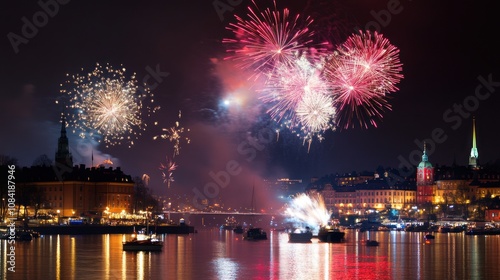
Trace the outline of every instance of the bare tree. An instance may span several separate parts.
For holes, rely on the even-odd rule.
[[[52,161],[46,154],[42,154],[35,159],[32,164],[34,166],[52,166],[53,162]]]
[[[14,165],[18,165],[18,160],[15,158],[5,155],[0,155],[0,166]]]

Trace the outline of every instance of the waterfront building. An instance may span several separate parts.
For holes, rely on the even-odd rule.
[[[16,179],[20,200],[22,214],[32,215],[39,213],[56,214],[61,217],[67,217],[85,215],[99,216],[103,217],[131,213],[133,204],[134,184],[130,176],[123,173],[120,167],[112,168],[97,167],[87,168],[83,164],[73,166],[73,161],[66,132],[66,124],[63,116],[62,121],[61,134],[58,140],[57,150],[55,154],[55,164],[51,166],[41,166],[25,167],[20,169]]]
[[[410,182],[403,182],[391,185],[389,180],[384,178],[382,179],[378,179],[370,180],[362,184],[356,186],[357,199],[356,203],[361,207],[379,210],[394,208],[395,209],[408,209],[416,204],[416,189],[414,183]]]
[[[326,183],[322,191],[320,193],[324,199],[325,207],[330,210],[334,209],[335,205],[335,193],[336,195],[335,189],[334,189],[332,184],[328,183]]]
[[[396,184],[390,184],[391,181],[386,178],[379,178],[368,180],[363,183],[354,186],[334,187],[330,185],[326,185],[320,192],[325,200],[325,204],[328,209],[341,214],[361,214],[370,209],[381,210],[392,208],[399,209],[408,209],[416,204],[416,190],[414,182],[399,182]]]
[[[424,141],[424,147],[423,151],[422,160],[419,164],[417,168],[417,175],[416,179],[417,189],[417,204],[432,203],[435,193],[434,176],[434,168],[430,162],[429,163],[428,157],[426,151],[426,145]]]
[[[280,178],[275,180],[264,180],[265,185],[269,192],[276,197],[289,198],[298,193],[303,192],[305,188],[301,179]]]
[[[496,223],[500,223],[500,209],[486,209],[485,212],[485,220],[488,221],[494,222]]]
[[[496,181],[488,181],[484,182],[475,181],[470,184],[475,185],[475,199],[493,198],[491,199],[493,199],[497,197],[500,197],[500,180],[497,179]]]
[[[352,186],[366,182],[368,180],[374,179],[376,176],[375,174],[366,172],[364,172],[359,174],[357,173],[345,173],[341,175],[337,174],[336,176],[335,174],[335,182],[336,186]]]
[[[25,167],[19,171],[19,179],[17,185],[21,193],[28,192],[36,193],[38,201],[26,201],[28,215],[33,215],[35,211],[51,214],[57,214],[63,217],[79,216],[84,215],[100,216],[104,217],[124,213],[132,213],[134,189],[134,183],[129,175],[124,174],[119,167],[114,169],[110,167],[109,168],[99,167],[86,168],[84,164],[79,166],[75,166],[69,171],[62,174],[59,178],[53,166],[45,166]]]

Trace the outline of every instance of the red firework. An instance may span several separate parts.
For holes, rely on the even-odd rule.
[[[231,39],[222,39],[228,46],[227,52],[232,54],[226,58],[236,61],[241,69],[253,69],[254,71],[261,72],[271,70],[279,63],[290,64],[295,58],[299,54],[306,50],[308,45],[312,42],[312,37],[313,33],[308,26],[313,22],[310,17],[305,18],[302,24],[299,24],[300,14],[294,17],[290,16],[289,10],[285,8],[282,12],[278,11],[274,1],[274,10],[266,9],[261,12],[253,0],[256,11],[248,6],[248,21],[235,14],[236,23],[232,23],[226,28],[234,33],[235,38]]]
[[[396,86],[404,76],[400,73],[403,69],[399,59],[399,50],[380,34],[367,31],[351,36],[329,59],[325,67],[325,73],[334,90],[336,102],[338,106],[337,122],[342,128],[354,127],[356,118],[360,126],[367,128],[369,123],[375,127],[377,126],[377,121],[383,117],[383,113],[386,109],[390,110],[391,106],[387,101],[387,94],[399,90]]]

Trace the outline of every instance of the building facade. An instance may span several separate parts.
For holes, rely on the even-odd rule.
[[[426,151],[426,145],[424,141],[424,147],[423,151],[422,160],[419,164],[417,168],[417,175],[416,179],[417,187],[417,204],[433,203],[432,202],[435,195],[434,176],[434,168],[430,162],[429,163],[428,157]]]
[[[97,167],[87,168],[83,165],[73,165],[73,160],[70,152],[68,139],[66,135],[66,124],[63,117],[57,150],[55,154],[55,164],[51,166],[35,166],[22,168],[18,173],[17,183],[21,196],[22,203],[26,207],[27,215],[33,215],[35,211],[50,214],[56,214],[63,217],[86,215],[109,215],[113,213],[132,213],[133,207],[134,183],[129,175],[124,174],[119,167],[114,169],[113,168]]]

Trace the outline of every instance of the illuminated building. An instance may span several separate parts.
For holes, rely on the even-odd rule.
[[[422,160],[419,164],[417,168],[417,179],[416,177],[417,185],[417,204],[432,203],[434,194],[434,168],[430,162],[428,161],[428,157],[426,151],[426,145],[424,141],[424,147],[423,151]]]
[[[73,167],[71,171],[63,173],[60,181],[53,166],[37,166],[29,168],[25,167],[19,171],[19,176],[18,185],[19,189],[32,190],[40,195],[39,206],[39,212],[56,213],[58,209],[61,216],[71,216],[88,215],[91,213],[97,215],[126,212],[131,214],[133,203],[132,203],[134,184],[130,176],[124,174],[119,167],[115,169],[102,167],[98,168],[87,168],[83,165]],[[31,205],[28,210],[32,216],[35,205]]]
[[[304,191],[303,181],[300,179],[280,178],[275,180],[264,180],[266,186],[269,191],[275,195],[279,197],[288,198],[300,192]]]
[[[371,209],[381,210],[391,208],[401,209],[410,207],[415,205],[416,201],[416,191],[413,182],[400,182],[394,185],[389,184],[389,180],[385,178],[379,178],[368,180],[364,183],[353,186],[345,186],[333,187],[328,183],[321,192],[325,202],[325,204],[328,209],[337,211],[341,214],[357,214],[364,213],[364,210]]]
[[[57,213],[61,216],[97,215],[98,216],[132,212],[134,188],[134,183],[129,175],[124,174],[119,167],[115,168],[94,167],[86,169],[85,165],[73,166],[72,156],[69,150],[69,143],[66,134],[64,117],[62,123],[61,134],[58,140],[58,146],[55,156],[55,166],[41,166],[25,167],[20,170],[16,179],[20,197],[29,215],[33,215],[36,210],[41,213]]]

